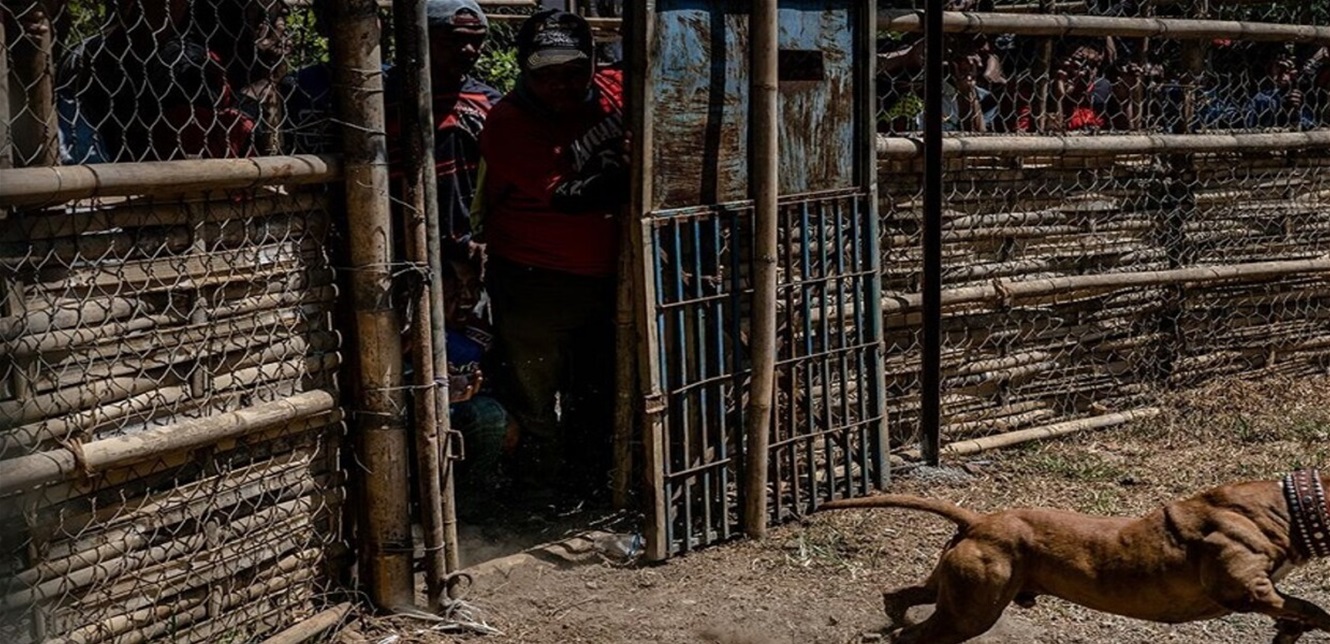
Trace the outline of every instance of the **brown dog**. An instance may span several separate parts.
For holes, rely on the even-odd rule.
[[[886,495],[825,503],[823,509],[896,507],[934,513],[956,522],[958,529],[925,583],[884,593],[885,612],[897,624],[904,624],[906,610],[915,605],[936,603],[936,611],[924,622],[906,626],[894,640],[900,644],[950,644],[964,642],[989,630],[1012,601],[1029,608],[1038,595],[1051,595],[1100,611],[1150,621],[1176,623],[1215,618],[1232,613],[1263,613],[1276,619],[1275,644],[1292,644],[1309,630],[1330,630],[1330,614],[1313,603],[1283,594],[1274,586],[1288,571],[1314,557],[1330,556],[1330,512],[1324,491],[1330,480],[1313,471],[1301,471],[1279,480],[1246,482],[1216,487],[1191,498],[1170,503],[1139,518],[1096,517],[1052,509],[1017,509],[981,514],[944,501],[904,495]]]

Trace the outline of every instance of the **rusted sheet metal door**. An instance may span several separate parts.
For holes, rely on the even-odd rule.
[[[650,485],[648,556],[659,559],[740,534],[743,416],[749,366],[746,346],[752,226],[748,179],[749,153],[748,3],[735,1],[659,0],[635,8],[629,38],[634,80],[632,94],[636,164],[634,249],[638,299],[640,374],[643,380],[645,465]],[[864,494],[885,484],[887,476],[872,99],[873,5],[859,0],[789,0],[780,5],[781,180],[778,385],[770,448],[771,519],[778,522],[828,499]]]

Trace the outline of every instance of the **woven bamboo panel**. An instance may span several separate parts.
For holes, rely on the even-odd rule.
[[[335,397],[340,342],[333,319],[334,290],[327,194],[318,188],[295,193],[269,189],[199,195],[189,198],[104,200],[12,214],[0,237],[0,280],[5,288],[0,326],[0,490],[0,546],[7,555],[0,562],[0,640],[11,642],[247,641],[288,626],[322,608],[322,597],[346,565],[340,539],[346,481],[339,462],[344,419]]]
[[[947,178],[943,233],[943,294],[973,287],[992,287],[995,298],[944,305],[943,393],[944,441],[953,441],[1145,407],[1164,388],[1192,386],[1223,375],[1302,374],[1322,372],[1330,365],[1330,277],[1321,266],[1330,255],[1330,160],[1323,153],[1196,154],[1186,160],[1135,156],[1046,159],[953,159]],[[895,444],[913,446],[918,429],[920,230],[923,219],[915,166],[906,161],[883,162],[880,180],[885,297],[909,303],[887,309],[888,381]],[[1139,286],[1101,287],[1084,277],[1114,275],[1161,274]],[[1064,280],[1037,295],[1002,297],[1005,288],[1045,280]],[[1234,267],[1234,279],[1211,279],[1199,268]],[[1242,268],[1284,262],[1254,277],[1241,278]]]

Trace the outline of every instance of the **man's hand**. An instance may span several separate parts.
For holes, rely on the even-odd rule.
[[[479,392],[484,379],[483,374],[478,369],[469,373],[449,375],[449,400],[450,404],[465,402],[470,400]]]
[[[1285,105],[1288,110],[1296,112],[1301,109],[1305,101],[1304,93],[1299,89],[1294,88],[1288,91],[1285,97]]]

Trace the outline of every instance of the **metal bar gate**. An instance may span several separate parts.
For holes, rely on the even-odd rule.
[[[742,531],[743,417],[751,357],[748,344],[753,222],[749,191],[748,2],[650,1],[632,17],[634,132],[638,171],[633,238],[639,329],[639,369],[645,406],[643,431],[649,489],[648,556],[658,559],[736,536]],[[780,178],[777,383],[770,437],[769,521],[787,520],[827,499],[861,495],[884,486],[888,475],[882,364],[882,321],[872,104],[873,7],[848,0],[780,2]]]

